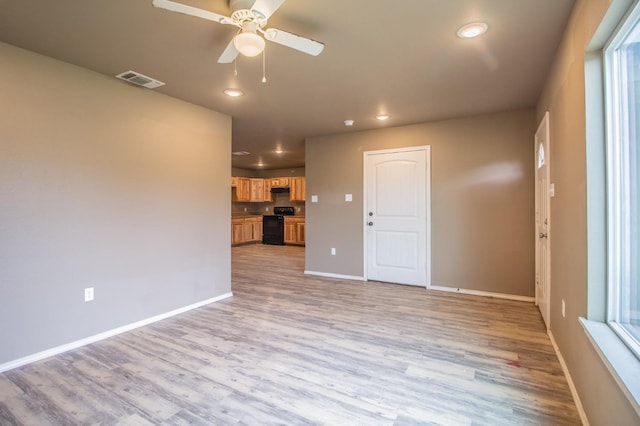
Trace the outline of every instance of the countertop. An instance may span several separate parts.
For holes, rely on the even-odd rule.
[[[233,215],[232,214],[231,219],[239,219],[250,218],[261,217],[265,215],[272,215],[267,213],[263,214],[248,214],[242,213],[244,214]],[[285,217],[297,218],[301,218],[303,219],[306,217],[303,215],[285,215]]]

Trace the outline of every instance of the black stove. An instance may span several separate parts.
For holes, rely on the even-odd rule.
[[[273,207],[273,215],[263,215],[263,235],[262,242],[263,244],[278,245],[284,245],[284,216],[295,215],[295,207]]]
[[[274,215],[294,215],[295,213],[295,208],[293,207],[279,207],[277,206],[273,208],[273,211]]]

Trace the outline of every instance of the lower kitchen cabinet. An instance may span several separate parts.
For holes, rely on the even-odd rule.
[[[244,242],[244,218],[232,218],[231,235],[231,240],[232,244],[238,244]]]
[[[237,244],[251,242],[260,242],[262,239],[262,216],[233,218],[232,219],[231,235],[232,245]]]
[[[284,221],[284,240],[285,244],[294,244],[305,245],[305,218],[297,217],[293,217],[285,216]]]

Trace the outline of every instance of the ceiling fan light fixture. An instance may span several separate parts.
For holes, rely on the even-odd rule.
[[[488,24],[481,22],[473,22],[464,25],[458,29],[457,33],[458,37],[465,39],[475,38],[487,32],[488,28]]]
[[[265,46],[265,40],[255,32],[244,31],[234,36],[234,45],[239,52],[243,55],[249,57],[254,57],[260,54],[264,50]]]

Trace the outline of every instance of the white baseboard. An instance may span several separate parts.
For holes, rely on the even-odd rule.
[[[546,330],[549,337],[555,352],[557,356],[569,386],[572,395],[582,422],[582,426],[589,426],[588,420],[582,404],[570,374],[566,364],[554,338],[551,330]]]
[[[0,365],[0,373],[19,367],[59,354],[126,332],[194,309],[225,299],[234,296],[231,292],[219,296],[202,301],[142,320],[72,342],[14,360]]]
[[[344,279],[350,280],[365,281],[364,277],[360,276],[345,275],[339,274],[327,273],[323,272],[319,272],[304,270],[304,274],[331,278]]]
[[[531,297],[515,295],[499,293],[495,293],[482,291],[457,288],[441,286],[430,286],[428,290],[442,291],[449,292],[472,295],[487,297],[519,301],[533,303],[535,302],[535,298]]]

